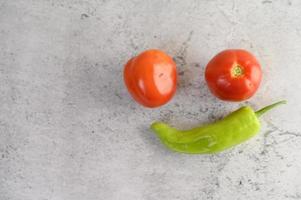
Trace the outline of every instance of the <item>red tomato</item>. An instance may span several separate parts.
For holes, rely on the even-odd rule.
[[[177,78],[176,65],[172,58],[160,50],[156,50],[152,49],[143,52],[137,56],[129,60],[125,66],[124,71],[124,80],[127,88],[132,97],[139,103],[147,107],[151,107],[151,108],[160,106],[166,103],[171,99],[174,94],[176,90]]]
[[[209,87],[209,88],[214,95],[223,100],[235,101],[239,101],[247,99],[254,95],[260,84],[262,76],[261,68],[260,65],[256,59],[252,54],[245,50],[237,49],[230,49],[221,52],[211,59],[211,60],[207,65],[205,73],[205,78]]]

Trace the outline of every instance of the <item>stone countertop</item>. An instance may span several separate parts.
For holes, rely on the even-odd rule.
[[[193,200],[199,199],[264,200],[268,199],[279,200],[301,199],[301,45],[301,0],[253,0],[233,1],[215,0],[209,1],[137,0],[0,0],[0,200],[131,200],[135,199],[156,200],[166,199]],[[288,104],[280,107],[261,117],[262,129],[258,136],[235,148],[216,155],[189,155],[173,153],[166,149],[149,129],[150,122],[160,119],[182,128],[215,120],[243,105],[251,105],[256,109],[281,99],[288,99]],[[157,109],[147,109],[140,106],[131,99],[124,86],[122,76],[123,66],[130,57],[148,48],[159,48],[172,55],[177,63],[179,77],[178,90],[173,100],[166,105]],[[262,63],[263,81],[256,95],[247,101],[238,103],[222,102],[210,94],[203,78],[205,65],[217,52],[229,48],[244,48],[254,53]]]

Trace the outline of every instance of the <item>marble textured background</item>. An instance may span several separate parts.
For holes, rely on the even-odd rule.
[[[128,200],[139,199],[151,200],[168,199],[190,200],[205,199],[257,200],[265,199],[282,200],[301,199],[301,83],[301,0],[244,0],[240,1],[210,0],[181,1],[168,0],[0,0],[0,200]],[[259,135],[248,142],[228,151],[215,155],[192,155],[177,154],[166,150],[148,128],[152,121],[160,119],[182,128],[191,127],[197,124],[216,120],[242,105],[248,104],[256,108],[287,98],[288,104],[269,113],[262,118],[262,129]],[[158,109],[145,109],[132,101],[123,84],[122,76],[123,64],[132,56],[147,48],[159,48],[173,56],[178,65],[179,81],[177,94],[169,104]],[[221,102],[210,94],[203,78],[205,65],[216,53],[227,48],[245,48],[254,53],[261,62],[264,76],[260,89],[252,99],[240,103]]]

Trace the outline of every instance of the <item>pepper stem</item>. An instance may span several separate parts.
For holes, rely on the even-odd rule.
[[[279,105],[284,104],[286,104],[286,100],[282,100],[282,101],[277,102],[267,106],[255,112],[256,116],[259,117],[263,114]]]

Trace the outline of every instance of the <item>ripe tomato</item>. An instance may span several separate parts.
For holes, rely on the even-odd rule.
[[[151,107],[151,108],[160,106],[166,103],[171,99],[174,94],[176,90],[177,78],[176,65],[172,58],[163,52],[159,50],[152,49],[143,52],[137,56],[129,60],[125,66],[124,71],[124,78],[125,84],[129,92],[134,99],[139,103],[147,107]]]
[[[205,73],[205,78],[209,87],[209,88],[214,95],[223,100],[235,101],[239,101],[247,99],[254,95],[260,84],[262,76],[261,68],[260,65],[256,59],[252,54],[245,50],[237,49],[230,49],[221,52],[211,59],[211,60],[207,65]]]

